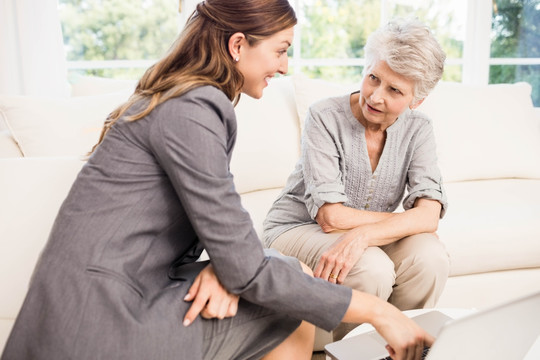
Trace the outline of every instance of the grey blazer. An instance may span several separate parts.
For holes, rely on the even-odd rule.
[[[281,258],[266,256],[248,214],[242,207],[229,170],[229,164],[236,135],[236,120],[232,104],[222,92],[210,86],[204,86],[161,104],[146,117],[134,122],[118,121],[80,172],[58,214],[47,244],[36,267],[30,287],[1,359],[197,359],[201,357],[202,331],[200,316],[190,327],[183,327],[182,320],[189,306],[183,299],[197,272],[183,274],[181,266],[196,259],[202,248],[207,249],[218,278],[228,290],[257,305],[275,310],[298,319],[305,319],[329,331],[340,322],[350,301],[351,289],[306,276]],[[143,103],[137,103],[127,113],[142,109]]]

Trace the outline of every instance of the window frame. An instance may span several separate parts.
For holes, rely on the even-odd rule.
[[[447,58],[446,65],[462,65],[462,84],[485,85],[489,83],[489,73],[491,65],[540,65],[540,58],[490,58],[492,15],[492,0],[467,0],[467,19],[463,53],[463,58]],[[364,66],[364,58],[334,59],[301,58],[301,27],[295,27],[295,33],[293,53],[290,59],[290,67],[298,74],[303,66]],[[105,61],[67,61],[67,69],[128,68],[147,68],[157,60],[109,60]],[[196,4],[201,0],[179,0],[179,27],[186,23],[187,17],[195,10]],[[381,0],[381,25],[389,20],[388,6],[391,0]],[[289,0],[295,9],[301,9],[302,0]]]

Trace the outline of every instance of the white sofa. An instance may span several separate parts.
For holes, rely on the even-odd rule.
[[[438,227],[440,238],[445,242],[451,258],[451,275],[438,306],[480,308],[540,289],[540,110],[534,108],[530,97],[531,87],[526,83],[483,86],[468,86],[452,83],[441,83],[427,99],[419,110],[432,116],[436,133],[440,165],[449,199],[449,211]],[[0,96],[0,353],[21,305],[34,265],[45,242],[58,209],[83,163],[80,158],[96,140],[105,116],[118,104],[126,98],[133,86],[132,82],[118,82],[93,79],[83,79],[73,86],[73,96],[67,99]],[[260,101],[243,96],[236,109],[239,125],[238,140],[231,168],[245,208],[249,211],[259,234],[267,211],[283,186],[299,155],[301,125],[309,105],[320,98],[346,93],[351,87],[296,76],[274,79]],[[319,334],[316,349],[320,349],[329,336]]]

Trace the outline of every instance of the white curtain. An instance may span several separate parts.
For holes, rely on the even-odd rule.
[[[180,28],[183,28],[189,16],[192,14],[195,9],[197,4],[203,0],[180,0]]]
[[[0,94],[9,95],[63,96],[69,95],[69,87],[67,81],[67,69],[58,10],[57,0],[0,0]]]

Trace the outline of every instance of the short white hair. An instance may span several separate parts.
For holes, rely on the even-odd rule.
[[[379,61],[385,61],[393,71],[409,79],[414,81],[414,102],[419,101],[428,95],[442,77],[446,55],[428,27],[417,19],[410,18],[406,19],[395,19],[371,34],[368,38],[364,49],[366,64],[364,71],[364,76]]]

